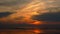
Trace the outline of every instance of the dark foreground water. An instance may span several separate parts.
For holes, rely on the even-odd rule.
[[[60,24],[56,24],[55,25],[53,24],[49,24],[51,25],[48,24],[38,25],[34,26],[36,25],[32,25],[26,24],[27,25],[23,24],[24,25],[20,24],[22,25],[19,24],[15,25],[17,24],[13,25],[14,24],[10,25],[0,25],[0,34],[60,34]]]
[[[52,29],[44,30],[38,28],[35,28],[31,29],[0,29],[0,34],[60,34],[60,30],[53,29],[52,31]]]

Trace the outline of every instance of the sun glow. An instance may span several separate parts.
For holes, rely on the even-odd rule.
[[[45,7],[45,2],[41,2],[38,0],[34,0],[30,3],[29,3],[26,5],[21,9],[16,10],[16,13],[9,16],[10,19],[13,19],[18,18],[22,16],[25,17],[21,20],[23,21],[34,24],[42,24],[40,23],[42,22],[38,21],[33,22],[35,21],[30,18],[34,15],[38,15],[42,12],[39,11],[45,9],[46,5]]]
[[[38,29],[36,29],[32,31],[36,33],[36,34],[43,33],[43,31]]]
[[[33,24],[38,25],[42,23],[41,21],[36,21],[31,24]]]

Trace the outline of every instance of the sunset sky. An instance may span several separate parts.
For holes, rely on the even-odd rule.
[[[0,18],[0,21],[2,21],[2,22],[16,22],[16,23],[21,23],[21,22],[29,23],[29,24],[41,24],[42,22],[38,20],[34,20],[34,19],[32,19],[32,16],[39,15],[39,16],[45,13],[51,12],[49,10],[53,10],[52,12],[55,13],[55,12],[59,12],[60,10],[59,11],[58,10],[55,11],[55,9],[54,10],[53,9],[50,9],[50,8],[57,8],[57,7],[60,7],[60,0],[0,0],[0,13],[5,13],[5,12],[13,13],[6,16],[6,17],[2,17]],[[59,10],[60,8],[58,8]],[[4,15],[1,15],[4,16]],[[48,8],[49,8],[49,9]],[[40,18],[40,17],[39,17]],[[51,17],[52,18],[52,17]]]
[[[60,0],[0,0],[0,34],[45,34],[43,33],[47,34],[45,33],[50,34],[50,33],[53,34],[57,34],[55,33],[59,34],[58,33],[60,34]]]

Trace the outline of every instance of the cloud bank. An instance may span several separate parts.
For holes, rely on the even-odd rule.
[[[21,20],[20,21],[21,16],[23,18],[22,21],[23,19],[22,23],[24,21],[27,22],[25,21],[30,22],[32,21],[31,18],[33,15],[40,15],[37,17],[41,17],[39,16],[43,13],[49,12],[49,10],[45,10],[45,9],[53,7],[53,8],[56,7],[60,7],[59,1],[60,1],[60,0],[2,0],[0,2],[0,12],[7,12],[5,11],[12,12],[17,12],[8,16],[8,20],[15,21],[13,22],[18,21],[20,22]],[[41,18],[42,20],[45,19],[45,18]],[[36,21],[35,23],[37,23]],[[50,15],[50,14],[49,13],[49,15]],[[47,16],[48,16],[48,15],[47,14]],[[44,17],[45,17],[45,16],[44,15]],[[49,19],[50,18],[48,18],[48,19]],[[33,19],[33,21],[34,21],[34,20]],[[47,18],[46,18],[46,19],[47,19]]]
[[[32,18],[35,20],[42,21],[53,22],[60,22],[60,12],[55,12],[57,13],[45,13],[41,15],[37,15]]]
[[[0,18],[5,17],[6,17],[12,14],[11,12],[1,12],[0,14]]]

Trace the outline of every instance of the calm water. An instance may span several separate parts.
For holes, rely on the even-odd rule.
[[[0,29],[0,34],[60,34],[60,30],[52,29],[54,30],[50,29],[46,30],[43,30],[36,28],[32,29]]]

